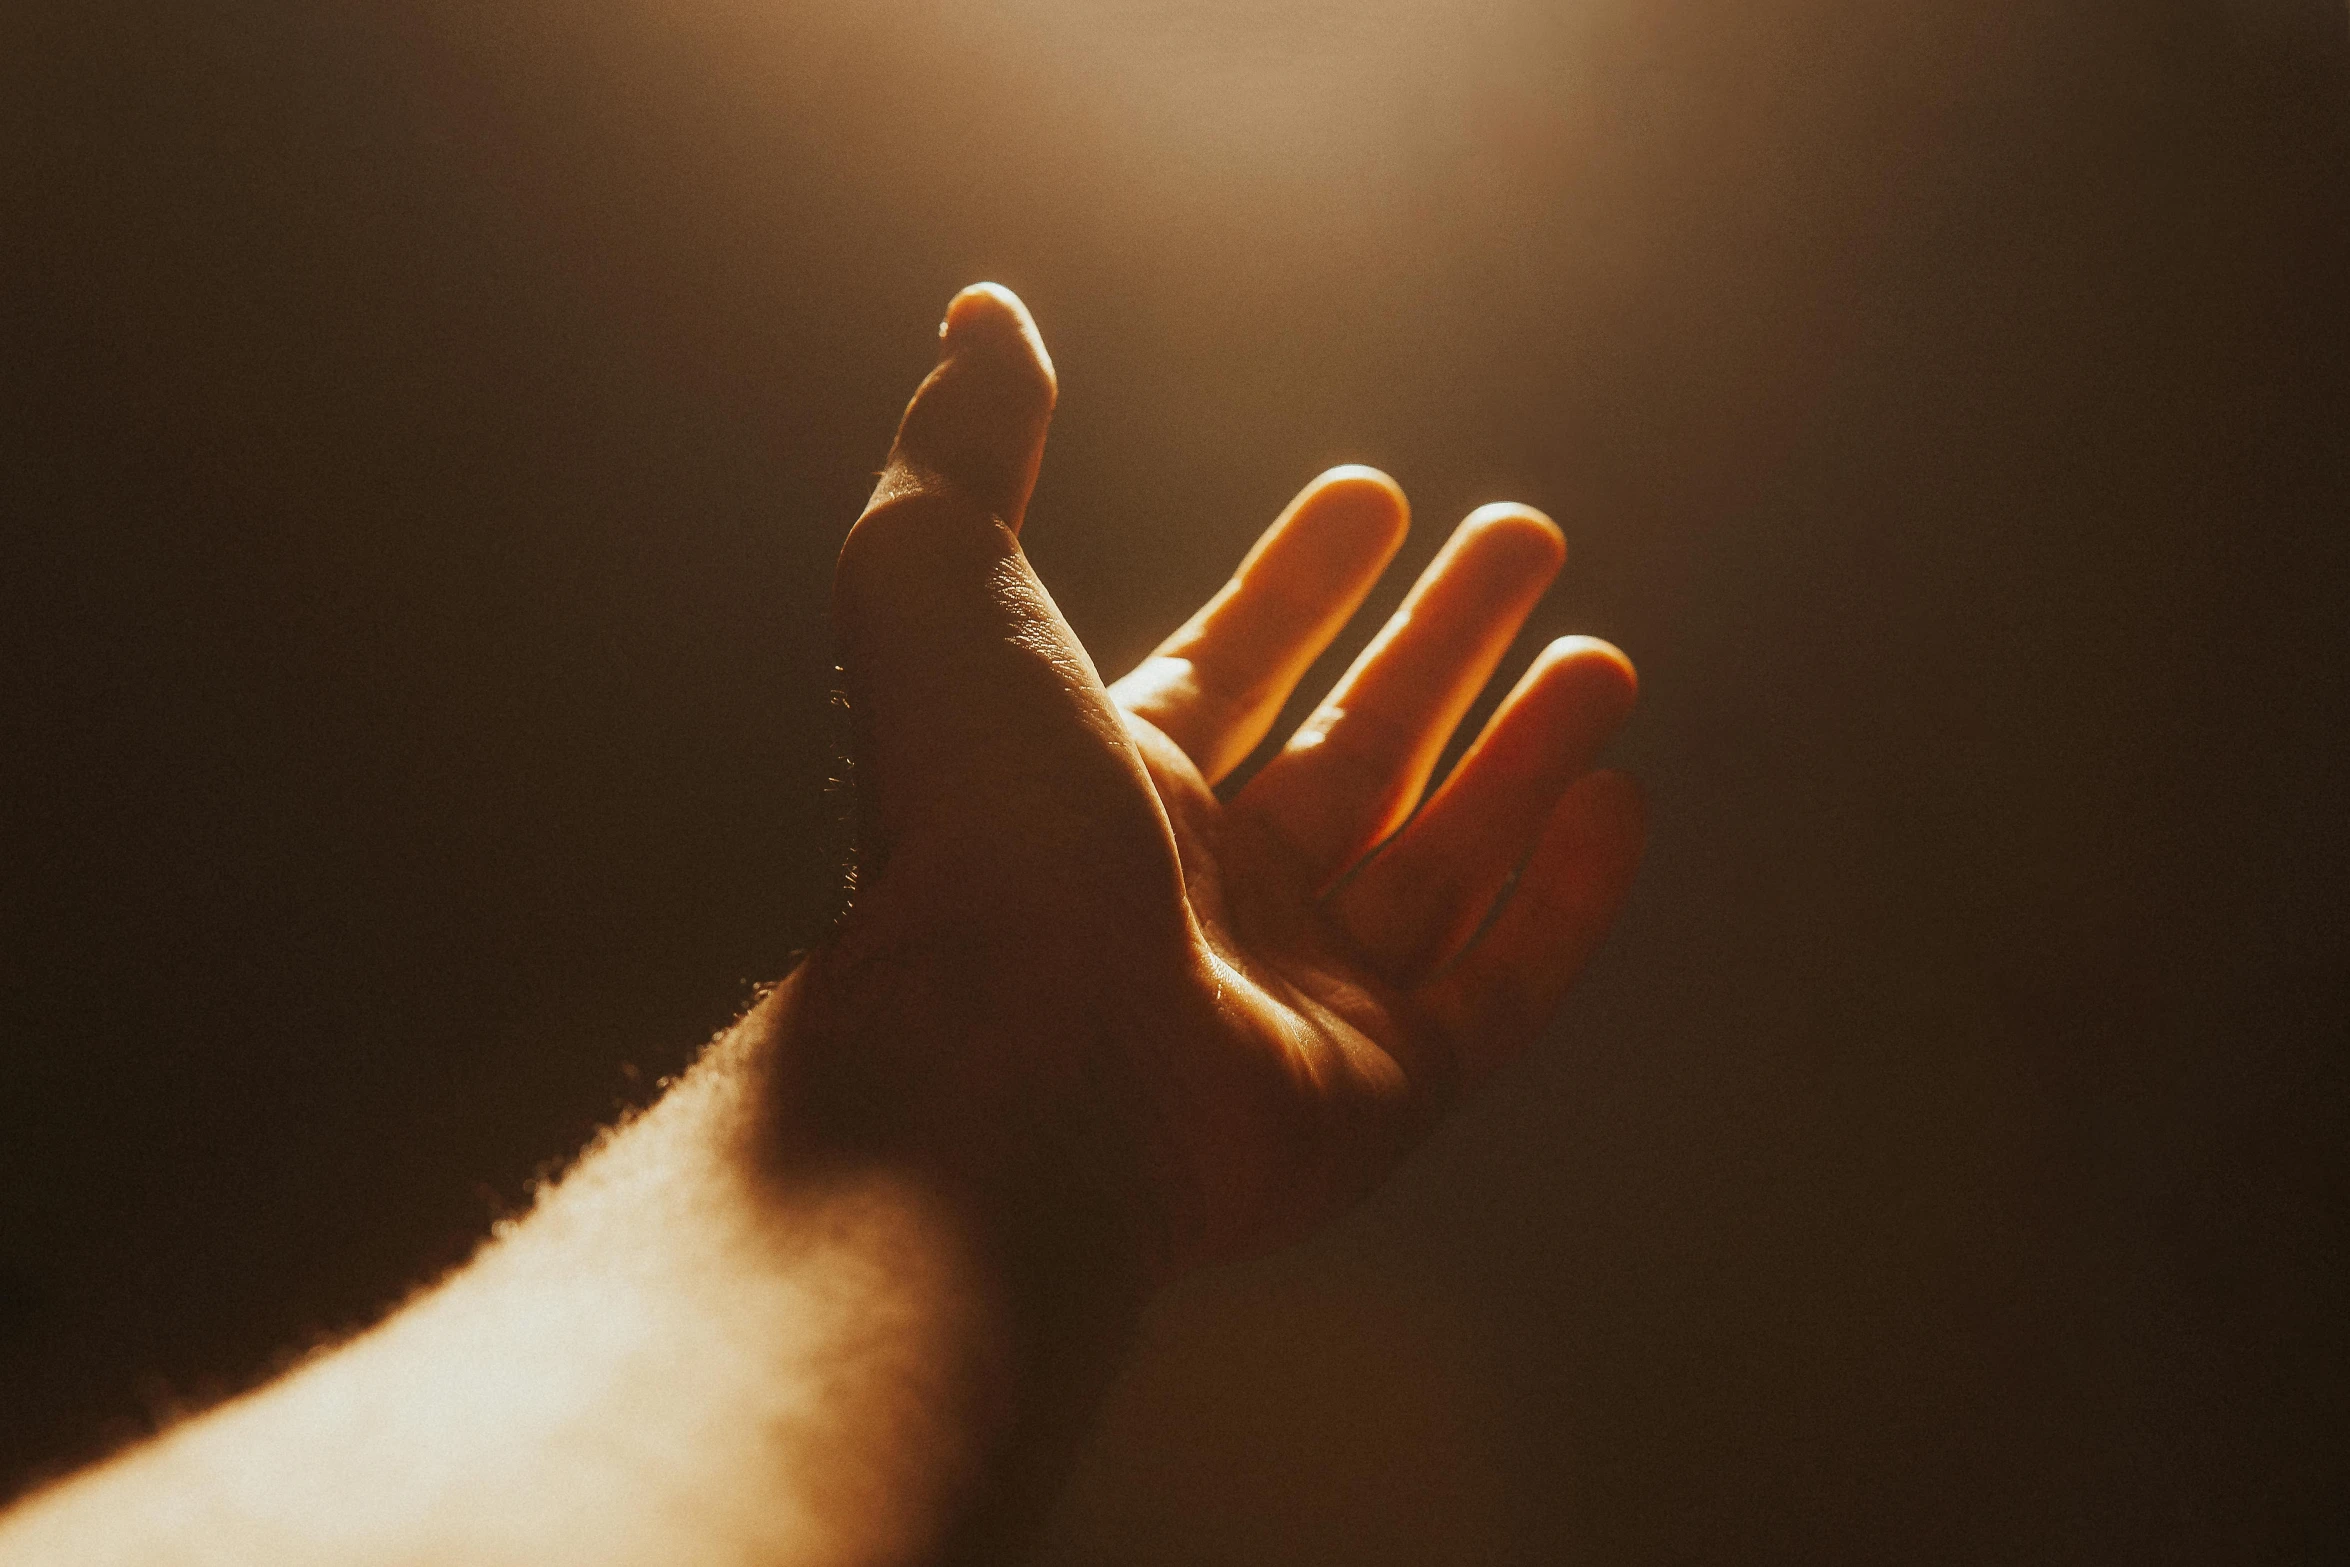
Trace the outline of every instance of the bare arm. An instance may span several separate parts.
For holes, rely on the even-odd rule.
[[[1058,1368],[1019,1363],[1035,1326],[1079,1301],[1095,1345],[1067,1344],[1077,1359],[1101,1359],[1133,1296],[1067,1279],[1067,1301],[1024,1300],[968,1215],[914,1171],[872,1166],[778,1173],[758,1144],[772,1132],[758,1088],[791,1025],[787,985],[715,1049],[653,1110],[597,1147],[540,1205],[454,1278],[353,1343],[32,1503],[0,1537],[0,1561],[30,1562],[883,1562],[928,1560],[973,1517],[1015,1436],[1051,1444],[1052,1432],[1016,1432],[1023,1415],[1066,1427],[1071,1410],[1022,1409],[1024,1376],[1045,1387]]]
[[[616,1131],[467,1267],[368,1334],[259,1391],[29,1501],[0,1526],[0,1562],[910,1562],[990,1559],[1021,1539],[1148,1289],[1202,1263],[1262,1249],[1324,1220],[1378,1180],[1457,1095],[1540,1029],[1627,889],[1642,838],[1637,792],[1589,762],[1631,706],[1630,665],[1605,644],[1568,638],[1540,657],[1442,788],[1415,812],[1439,751],[1564,556],[1555,528],[1523,507],[1486,508],[1464,523],[1398,615],[1282,752],[1228,803],[1210,790],[1263,736],[1293,686],[1383,570],[1406,525],[1401,493],[1369,470],[1334,470],[1299,495],[1217,598],[1127,679],[1106,688],[1028,567],[1016,538],[1056,390],[1049,362],[1017,300],[983,287],[950,306],[943,359],[911,404],[880,488],[841,554],[834,611],[857,729],[860,888],[843,927],[643,1117]]]

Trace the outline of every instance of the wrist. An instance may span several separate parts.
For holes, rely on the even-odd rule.
[[[1082,1064],[1111,1053],[1089,1048],[1080,1025],[1038,1014],[1006,1024],[1003,1009],[973,1004],[978,984],[910,984],[895,965],[863,964],[823,947],[771,990],[718,1048],[746,1087],[741,1132],[731,1154],[755,1186],[779,1196],[878,1179],[921,1192],[962,1231],[1023,1305],[1043,1309],[1068,1296],[1131,1316],[1155,1280],[1164,1251],[1134,1117],[1100,1108],[1121,1098]]]
[[[984,1556],[1031,1530],[1127,1348],[1150,1282],[1147,1254],[1131,1202],[1098,1157],[999,1108],[995,1113],[920,1073],[941,1058],[969,1053],[976,1042],[940,1019],[920,1019],[906,1008],[852,1010],[818,958],[780,982],[714,1050],[707,1067],[741,1087],[720,1144],[743,1197],[787,1238],[819,1233],[843,1238],[956,1341],[942,1350],[966,1363],[971,1404],[961,1422],[974,1432],[978,1468],[960,1536],[972,1555]]]

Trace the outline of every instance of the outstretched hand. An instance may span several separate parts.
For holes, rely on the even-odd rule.
[[[1134,672],[1105,687],[1016,542],[1057,388],[1032,322],[1011,294],[981,286],[949,306],[942,361],[912,400],[878,491],[841,551],[833,603],[854,727],[861,858],[854,902],[834,934],[645,1114],[611,1133],[472,1261],[370,1331],[256,1392],[40,1495],[0,1526],[6,1561],[977,1562],[1012,1554],[1036,1522],[1147,1289],[1203,1262],[1256,1250],[1329,1216],[1378,1179],[1460,1091],[1535,1037],[1626,893],[1643,836],[1638,793],[1589,763],[1632,705],[1632,669],[1606,644],[1567,638],[1544,651],[1432,799],[1419,804],[1436,758],[1564,557],[1558,531],[1525,507],[1486,507],[1464,521],[1397,614],[1284,748],[1227,801],[1212,791],[1263,738],[1297,680],[1354,611],[1401,541],[1406,507],[1394,484],[1368,469],[1337,469],[1306,486],[1215,598]]]
[[[1530,507],[1489,505],[1464,520],[1398,611],[1285,746],[1228,801],[1212,791],[1262,740],[1301,676],[1354,612],[1403,540],[1408,508],[1394,482],[1364,467],[1323,473],[1275,520],[1224,588],[1135,671],[1105,686],[1016,541],[1058,388],[1033,321],[1008,290],[981,284],[949,305],[941,361],[911,401],[882,481],[839,557],[833,606],[853,724],[861,824],[859,884],[844,923],[777,997],[800,1027],[780,1066],[797,1141],[919,1159],[1043,1224],[1080,1210],[1107,1223],[1144,1280],[1264,1247],[1331,1216],[1382,1176],[1454,1098],[1536,1037],[1625,897],[1643,843],[1642,802],[1630,780],[1590,765],[1634,703],[1633,668],[1607,643],[1566,637],[1544,649],[1434,796],[1421,800],[1443,747],[1565,558],[1559,530]]]

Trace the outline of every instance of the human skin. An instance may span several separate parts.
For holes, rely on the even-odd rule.
[[[949,305],[940,361],[909,407],[879,487],[842,549],[833,592],[861,818],[855,898],[837,929],[644,1115],[614,1130],[471,1262],[368,1332],[259,1390],[32,1498],[0,1525],[0,1562],[901,1563],[998,1559],[1023,1541],[1150,1291],[1196,1267],[1261,1251],[1325,1222],[1381,1179],[1463,1092],[1537,1036],[1628,891],[1644,832],[1637,788],[1590,763],[1633,705],[1632,667],[1607,644],[1570,637],[1543,651],[1442,786],[1421,801],[1438,754],[1565,557],[1558,530],[1527,507],[1485,507],[1463,522],[1397,614],[1284,748],[1227,801],[1212,790],[1264,737],[1295,684],[1369,591],[1404,536],[1407,508],[1393,482],[1367,469],[1333,469],[1302,491],[1217,596],[1134,672],[1106,688],[1017,544],[1057,386],[1033,321],[1008,291],[981,284]]]

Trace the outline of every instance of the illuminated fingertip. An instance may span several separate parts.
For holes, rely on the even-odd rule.
[[[1558,531],[1555,523],[1545,512],[1525,503],[1504,501],[1484,504],[1472,511],[1464,520],[1464,526],[1480,526],[1508,520],[1521,519]]]
[[[1464,585],[1474,582],[1514,592],[1530,584],[1547,584],[1564,565],[1566,550],[1562,533],[1540,512],[1516,504],[1480,507],[1457,527],[1422,580],[1422,588],[1446,578]]]
[[[1464,535],[1506,534],[1526,538],[1530,546],[1549,555],[1555,567],[1564,563],[1568,549],[1563,532],[1549,516],[1532,506],[1514,502],[1500,502],[1479,506],[1464,519],[1460,531]]]
[[[1587,670],[1594,674],[1603,668],[1630,690],[1637,691],[1638,677],[1636,667],[1622,650],[1606,640],[1586,635],[1568,635],[1554,639],[1537,658],[1535,668],[1545,674],[1564,665],[1577,664],[1579,674]]]
[[[1408,511],[1408,502],[1400,485],[1394,478],[1378,468],[1363,464],[1350,463],[1333,466],[1320,474],[1307,486],[1307,493],[1316,494],[1332,489],[1358,487],[1374,490],[1392,502],[1398,509]]]
[[[899,425],[889,460],[867,509],[945,484],[1016,533],[1035,479],[1058,387],[1032,320],[1015,295],[997,285],[983,283],[958,293],[946,311],[941,359],[917,389]]]
[[[1032,318],[1017,294],[1003,285],[991,282],[978,282],[965,287],[950,300],[941,329],[942,337],[958,336],[972,332],[994,330],[1016,332],[1035,330]]]
[[[1374,553],[1382,565],[1399,545],[1409,528],[1409,504],[1400,487],[1385,473],[1359,465],[1345,465],[1328,470],[1306,486],[1286,514],[1291,521],[1302,523],[1319,533],[1330,531],[1347,536],[1356,546]]]
[[[997,283],[983,282],[966,287],[951,300],[940,328],[943,355],[951,357],[967,353],[984,353],[1010,360],[1024,359],[1031,363],[1046,385],[1058,389],[1054,366],[1030,311],[1013,291]]]

